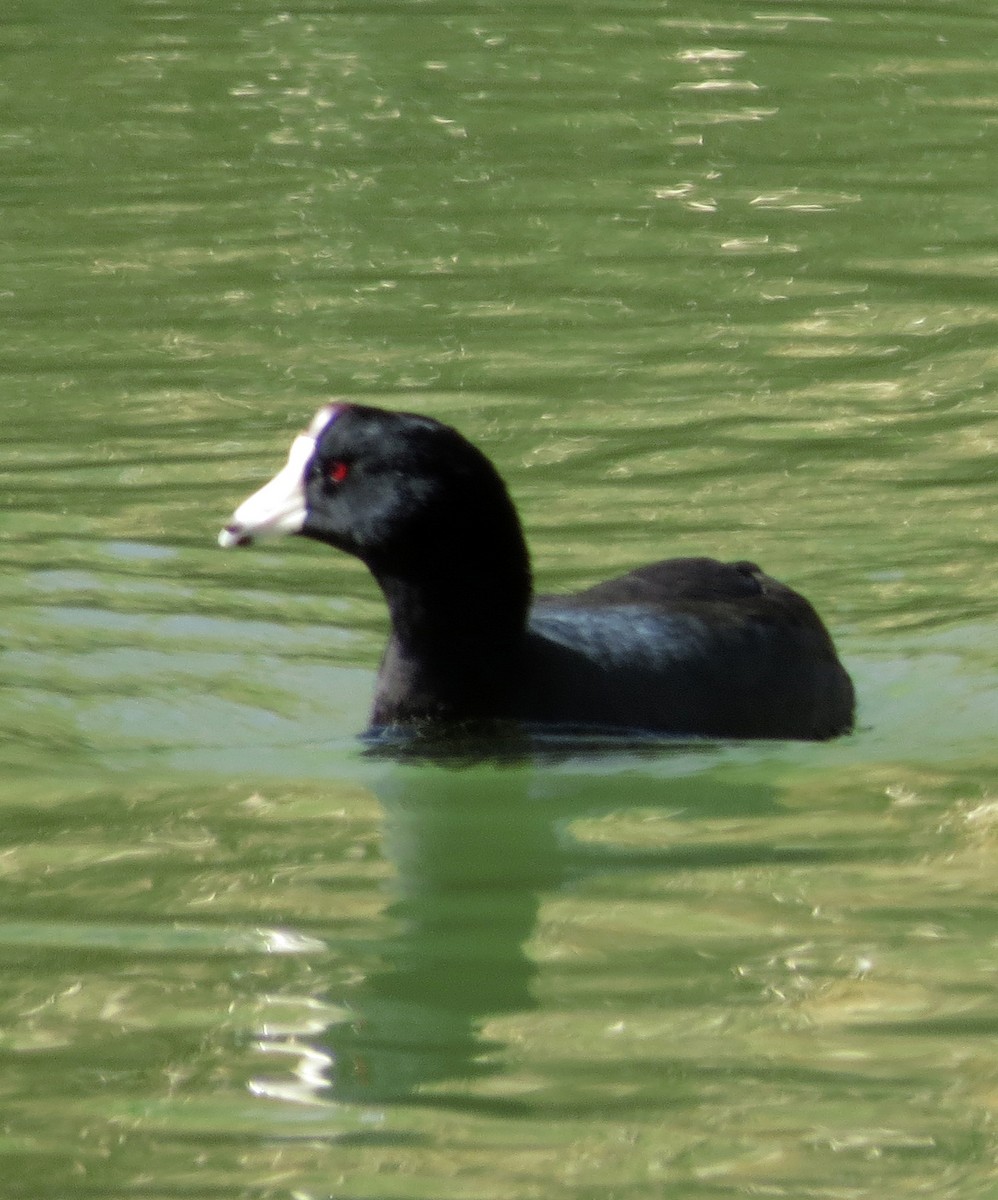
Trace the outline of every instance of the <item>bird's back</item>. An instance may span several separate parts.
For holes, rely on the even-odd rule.
[[[614,724],[633,728],[718,737],[828,738],[851,728],[854,702],[852,686],[822,622],[808,602],[749,563],[726,564],[707,559],[675,559],[653,564],[569,597],[540,597],[531,613],[524,674],[524,717],[542,722],[555,718],[579,724]]]

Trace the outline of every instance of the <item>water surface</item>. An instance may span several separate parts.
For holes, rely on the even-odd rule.
[[[983,4],[692,3],[233,5],[202,11],[158,0],[89,11],[20,0],[0,22],[3,90],[3,519],[0,912],[3,1183],[5,1195],[513,1198],[991,1196],[996,1085],[995,756],[998,668],[993,557],[996,370],[993,13]],[[542,591],[568,590],[669,553],[754,559],[810,596],[832,627],[862,697],[858,733],[828,746],[547,745],[521,761],[444,764],[373,754],[359,741],[386,624],[379,596],[359,566],[319,546],[294,543],[222,555],[214,537],[235,504],[272,472],[315,407],[335,395],[423,411],[456,424],[498,462],[521,509]]]

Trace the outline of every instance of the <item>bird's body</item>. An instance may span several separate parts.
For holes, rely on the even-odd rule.
[[[244,544],[268,533],[300,533],[354,554],[367,564],[387,600],[392,629],[378,676],[371,719],[374,726],[418,726],[495,720],[723,738],[829,738],[852,728],[854,700],[852,684],[817,613],[803,597],[747,562],[727,564],[708,558],[665,559],[572,595],[533,598],[529,560],[518,517],[503,483],[489,460],[455,431],[431,418],[342,403],[322,408],[307,431],[295,440],[286,468],[239,507],[219,539],[226,546]]]

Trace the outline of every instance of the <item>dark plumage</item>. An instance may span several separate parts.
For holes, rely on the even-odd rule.
[[[286,468],[239,507],[219,539],[223,546],[242,545],[266,534],[299,533],[355,555],[365,563],[385,593],[392,629],[380,669],[371,719],[374,726],[500,720],[647,731],[724,738],[829,738],[852,728],[853,686],[818,615],[805,599],[749,562],[727,564],[703,557],[660,561],[570,596],[532,598],[530,565],[520,523],[503,481],[487,458],[453,429],[427,417],[351,404],[326,405],[294,443]]]

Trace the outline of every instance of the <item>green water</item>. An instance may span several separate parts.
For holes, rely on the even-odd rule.
[[[0,14],[0,414],[0,580],[0,1196],[355,1198],[453,1200],[994,1197],[996,1156],[998,631],[994,566],[998,82],[993,8],[979,3],[638,2],[179,5],[173,0],[82,6],[15,0]],[[339,394],[452,420],[498,462],[522,511],[541,590],[569,589],[670,553],[754,559],[809,595],[832,627],[861,693],[860,730],[833,745],[556,748],[523,763],[453,767],[370,756],[359,742],[385,626],[381,600],[358,565],[310,543],[223,554],[214,538],[235,504],[274,470],[316,405]]]

